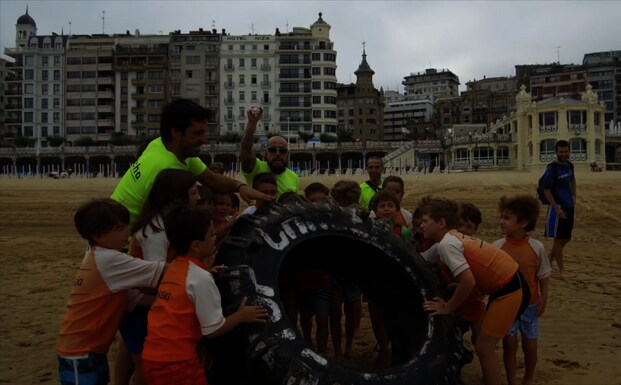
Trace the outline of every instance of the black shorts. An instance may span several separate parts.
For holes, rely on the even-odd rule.
[[[561,208],[567,215],[566,219],[559,218],[552,206],[549,206],[547,218],[546,222],[545,235],[547,237],[563,240],[570,240],[572,233],[574,221],[574,207]]]

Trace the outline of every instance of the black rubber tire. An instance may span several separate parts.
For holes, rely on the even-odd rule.
[[[461,334],[455,325],[455,318],[448,316],[430,317],[422,310],[422,302],[439,295],[439,285],[436,277],[419,254],[407,245],[388,228],[360,218],[350,211],[326,202],[312,204],[291,199],[285,204],[265,205],[253,215],[240,217],[218,253],[217,262],[230,266],[216,277],[221,296],[225,316],[235,311],[243,297],[248,297],[248,304],[262,305],[269,309],[271,319],[265,324],[243,324],[230,333],[208,342],[214,359],[214,368],[207,373],[212,384],[375,384],[379,385],[432,384],[456,384],[462,349]],[[278,283],[281,270],[304,269],[311,267],[332,271],[355,283],[380,309],[391,337],[392,365],[386,371],[366,372],[343,366],[314,352],[285,315],[280,301]]]

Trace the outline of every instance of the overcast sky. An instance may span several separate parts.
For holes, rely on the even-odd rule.
[[[191,30],[216,28],[234,35],[252,33],[272,35],[277,27],[283,32],[295,26],[308,27],[317,20],[319,11],[323,13],[323,19],[332,26],[331,37],[337,51],[337,78],[340,83],[355,82],[354,73],[361,61],[362,41],[366,42],[367,61],[375,72],[374,85],[379,88],[404,91],[401,83],[404,76],[430,68],[449,69],[459,77],[463,90],[467,81],[488,77],[513,75],[515,64],[541,64],[555,62],[581,64],[584,53],[615,50],[621,50],[621,1],[352,1],[219,1],[75,0],[71,1],[31,0],[0,0],[0,37],[2,48],[14,46],[16,19],[29,7],[29,13],[35,20],[40,35],[70,31],[74,34],[102,33],[102,11],[105,11],[105,33],[123,33],[137,29],[143,34],[165,34],[178,28],[185,33]]]

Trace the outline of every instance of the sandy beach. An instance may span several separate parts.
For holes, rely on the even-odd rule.
[[[119,180],[112,179],[46,179],[0,179],[0,295],[3,301],[0,311],[0,383],[15,384],[58,383],[55,350],[56,337],[74,276],[80,263],[85,243],[74,230],[72,219],[75,209],[89,198],[109,196]],[[577,170],[578,199],[573,240],[566,246],[565,259],[568,273],[565,279],[552,277],[547,310],[540,322],[539,357],[536,378],[536,384],[621,384],[621,272],[619,268],[621,243],[621,172],[593,173]],[[454,174],[405,175],[406,191],[403,206],[411,211],[420,197],[430,194],[475,203],[484,215],[479,237],[490,242],[502,236],[498,223],[497,204],[499,196],[520,193],[534,194],[539,172],[468,172]],[[370,360],[375,342],[366,311],[356,340],[357,360]],[[330,186],[339,179],[366,180],[365,176],[302,177],[302,188],[315,180]],[[477,360],[464,368],[464,384],[482,383]],[[549,252],[552,240],[543,238],[544,210],[532,236],[541,240]],[[108,359],[113,363],[116,347],[114,343]],[[501,357],[500,345],[496,353]]]

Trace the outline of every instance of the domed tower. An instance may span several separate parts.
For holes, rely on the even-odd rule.
[[[360,88],[367,88],[367,91],[373,88],[373,82],[372,78],[375,73],[371,68],[368,63],[366,59],[366,52],[365,47],[363,42],[363,48],[362,61],[357,69],[354,73],[357,78],[356,86]]]
[[[36,36],[37,30],[36,24],[34,20],[28,13],[28,5],[25,14],[21,16],[17,19],[16,28],[16,42],[15,40],[16,47],[26,47],[28,44],[28,39],[32,36]]]
[[[317,21],[311,25],[311,32],[313,37],[319,39],[330,39],[330,32],[331,26],[322,19],[322,14],[320,11],[319,16]]]

